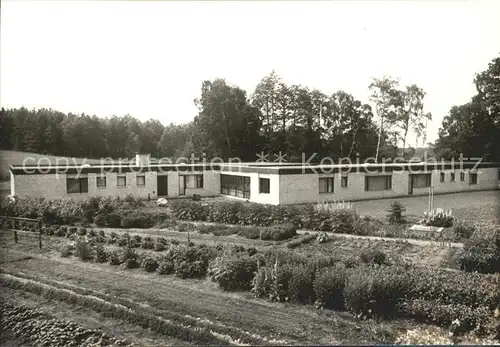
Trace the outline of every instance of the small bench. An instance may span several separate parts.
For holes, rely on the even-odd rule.
[[[441,245],[442,243],[443,247],[445,242],[443,237],[443,232],[445,228],[441,227],[437,227],[420,225],[417,224],[412,226],[409,230],[411,231],[424,232],[428,234],[437,234],[440,236],[441,240]]]
[[[443,227],[439,227],[427,226],[420,225],[416,224],[418,225],[414,225],[409,229],[412,231],[432,232],[436,232],[441,234],[444,229]]]

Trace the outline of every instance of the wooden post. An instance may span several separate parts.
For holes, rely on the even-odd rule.
[[[16,225],[16,221],[17,220],[13,219],[13,225],[14,233],[14,237],[15,243],[18,243],[18,239]]]
[[[39,219],[37,224],[38,226],[39,245],[39,248],[41,251],[42,247],[42,226],[41,219]]]

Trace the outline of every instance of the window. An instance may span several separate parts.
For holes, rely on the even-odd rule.
[[[125,187],[126,185],[126,176],[118,176],[117,179],[117,186],[120,187]]]
[[[469,183],[470,185],[474,185],[477,184],[477,173],[469,173]]]
[[[96,177],[96,184],[97,188],[106,188],[106,177],[104,176],[100,176],[102,177]]]
[[[412,185],[413,188],[421,188],[430,187],[431,185],[431,175],[430,173],[428,174],[415,174],[411,175]]]
[[[67,193],[69,194],[88,193],[88,178],[78,178],[80,179],[72,178],[67,178]]]
[[[334,179],[333,177],[329,177],[327,178],[319,178],[319,193],[333,193],[334,191]]]
[[[346,175],[342,175],[341,178],[341,187],[343,188],[347,188],[348,186],[348,176]]]
[[[231,175],[227,175],[221,174],[221,194],[234,196],[243,198],[248,199],[250,198],[250,177]]]
[[[185,180],[186,188],[190,189],[203,188],[204,183],[203,180],[203,175],[201,174],[198,174],[194,175],[186,175]]]
[[[262,194],[269,194],[270,192],[270,179],[266,178],[259,178],[259,192]]]
[[[137,180],[136,183],[137,181],[137,186],[145,186],[145,176],[143,175],[139,176],[137,176]]]
[[[445,182],[445,174],[446,173],[442,172],[440,174],[440,182]]]
[[[390,175],[385,175],[381,176],[365,176],[365,190],[368,191],[391,190],[392,188],[392,176]]]
[[[204,186],[204,179],[203,175],[196,175],[196,188],[203,188]]]
[[[465,181],[465,174],[466,173],[462,172],[460,174],[460,181]]]
[[[451,182],[455,182],[455,174],[456,173],[452,172],[450,174],[450,180]]]

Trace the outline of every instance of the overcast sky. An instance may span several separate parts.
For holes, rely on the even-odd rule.
[[[258,2],[178,2],[56,1],[52,2],[4,0],[1,5],[1,21],[0,100],[3,107],[53,108],[66,112],[95,114],[101,116],[130,114],[142,120],[155,117],[165,124],[189,122],[197,112],[192,100],[200,96],[201,81],[220,77],[252,93],[259,80],[274,69],[287,83],[301,84],[330,94],[341,88],[367,103],[370,78],[388,75],[401,78],[401,84],[416,83],[428,93],[425,100],[426,111],[432,112],[435,120],[429,125],[428,140],[434,140],[443,117],[453,105],[465,103],[476,92],[473,83],[474,74],[487,68],[488,63],[500,53],[500,1],[387,1]]]

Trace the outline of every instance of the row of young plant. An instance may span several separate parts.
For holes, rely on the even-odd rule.
[[[227,340],[215,337],[208,329],[199,327],[185,326],[159,316],[149,313],[147,310],[139,308],[137,304],[132,310],[128,305],[113,303],[103,299],[98,296],[81,294],[68,289],[64,289],[30,280],[21,279],[14,276],[3,274],[2,276],[2,284],[10,288],[26,291],[50,299],[79,305],[91,309],[102,314],[103,316],[125,321],[160,334],[166,336],[170,336],[181,340],[198,344],[213,345],[229,345]]]
[[[400,316],[409,316],[429,323],[446,326],[458,318],[461,328],[466,331],[480,327],[479,333],[494,333],[500,326],[492,326],[493,311],[500,304],[500,276],[463,273],[452,273],[441,270],[398,265],[386,266],[386,257],[376,251],[370,255],[362,254],[359,262],[343,261],[327,256],[310,258],[283,251],[273,251],[262,253],[242,247],[209,247],[205,245],[171,245],[165,253],[158,256],[151,254],[138,255],[133,249],[126,247],[118,251],[107,252],[101,245],[92,245],[82,241],[77,243],[74,253],[83,260],[106,261],[113,265],[121,265],[127,268],[142,267],[145,271],[166,274],[172,273],[181,278],[201,277],[207,274],[224,290],[249,290],[257,297],[278,301],[290,301],[333,309],[346,309],[360,317],[375,316],[390,318]]]
[[[38,309],[33,309],[22,305],[18,305],[8,302],[3,302],[0,311],[0,327],[5,342],[12,338],[18,341],[23,345],[31,345],[43,347],[88,346],[125,346],[130,344],[125,341],[110,337],[98,329],[87,329],[71,321],[56,319]]]

